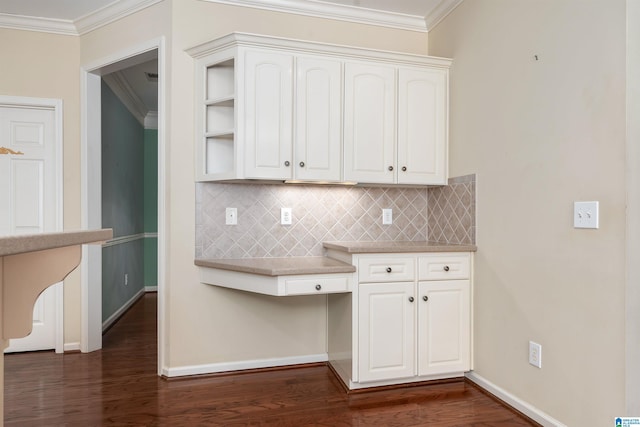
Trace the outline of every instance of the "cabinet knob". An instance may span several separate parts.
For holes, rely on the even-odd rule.
[[[406,172],[407,171],[407,167],[405,166],[403,166],[402,169],[402,171]]]
[[[315,289],[319,291],[321,290],[322,286],[320,284],[316,284]]]
[[[394,167],[393,169],[393,166],[389,166],[388,169],[389,171],[393,171]]]
[[[410,296],[409,298],[409,302],[414,302],[414,297]]]
[[[289,165],[290,167],[290,162],[289,161],[285,161],[284,164],[284,165],[288,167]]]
[[[450,270],[449,266],[445,265],[444,268],[443,268],[445,272],[448,272]]]
[[[392,268],[391,267],[387,267],[386,270],[387,273],[391,273],[392,272]]]
[[[305,167],[305,163],[301,161],[299,164],[300,167]]]
[[[424,302],[428,301],[428,296],[424,295],[422,299],[424,300],[422,301],[426,301]]]

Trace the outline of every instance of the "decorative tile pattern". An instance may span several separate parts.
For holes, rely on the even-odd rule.
[[[213,258],[277,257],[292,256],[323,256],[322,242],[334,240],[365,240],[369,241],[400,240],[418,241],[427,239],[427,190],[423,188],[377,188],[251,184],[196,183],[196,257]],[[234,207],[238,209],[238,225],[232,226],[225,225],[225,207]],[[293,225],[280,225],[280,207],[292,207]],[[393,208],[393,225],[382,225],[382,208]]]
[[[466,244],[475,244],[476,240],[476,174],[449,179],[448,186],[429,188],[428,193],[427,215],[428,219],[428,234],[429,240],[443,243]]]

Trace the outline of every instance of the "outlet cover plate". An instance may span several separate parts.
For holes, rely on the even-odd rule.
[[[382,224],[385,225],[391,225],[393,222],[393,213],[392,209],[382,209]]]
[[[237,208],[232,208],[228,207],[227,209],[226,207],[225,217],[225,221],[226,225],[237,225]]]
[[[599,201],[588,201],[586,202],[574,202],[574,228],[580,228],[599,229]]]
[[[530,364],[538,368],[541,368],[541,345],[532,341],[529,341],[529,364]]]
[[[293,209],[284,207],[282,208],[281,209],[281,225],[291,225],[292,223],[292,210]]]

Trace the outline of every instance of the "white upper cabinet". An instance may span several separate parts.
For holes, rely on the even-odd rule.
[[[294,179],[312,181],[316,180],[329,181],[340,181],[342,168],[342,66],[340,61],[336,59],[310,56],[299,56],[296,61],[296,98],[294,154]]]
[[[447,133],[448,111],[447,82],[448,76],[447,70],[437,69],[430,70],[426,69],[400,68],[398,74],[398,143],[397,147],[398,161],[398,173],[397,183],[402,184],[447,184]]]
[[[395,160],[395,142],[396,138],[395,121],[395,111],[396,85],[394,68],[375,64],[347,63],[345,67],[345,112],[344,116],[345,164],[345,180],[358,182],[391,184],[396,182]]]
[[[245,54],[244,69],[244,97],[239,111],[244,127],[245,165],[245,179],[291,179],[293,119],[293,55],[275,52],[247,50]]]
[[[196,60],[196,179],[200,181],[260,179],[274,181],[342,182],[346,181],[369,184],[438,185],[447,183],[448,71],[451,61],[446,59],[371,50],[239,33],[234,33],[187,50]]]

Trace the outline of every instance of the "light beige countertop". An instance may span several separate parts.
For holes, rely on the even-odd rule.
[[[5,256],[69,246],[105,241],[111,239],[113,234],[112,229],[101,229],[99,230],[65,231],[61,232],[0,237],[0,256]]]
[[[335,241],[333,242],[323,242],[324,248],[340,251],[353,254],[364,253],[397,253],[420,252],[473,252],[477,250],[477,245],[470,245],[450,244],[437,242],[421,241]]]
[[[355,272],[355,267],[349,264],[340,261],[325,257],[286,257],[284,258],[255,258],[233,259],[195,259],[195,265],[205,267],[241,272],[270,276],[317,274],[350,273]]]

